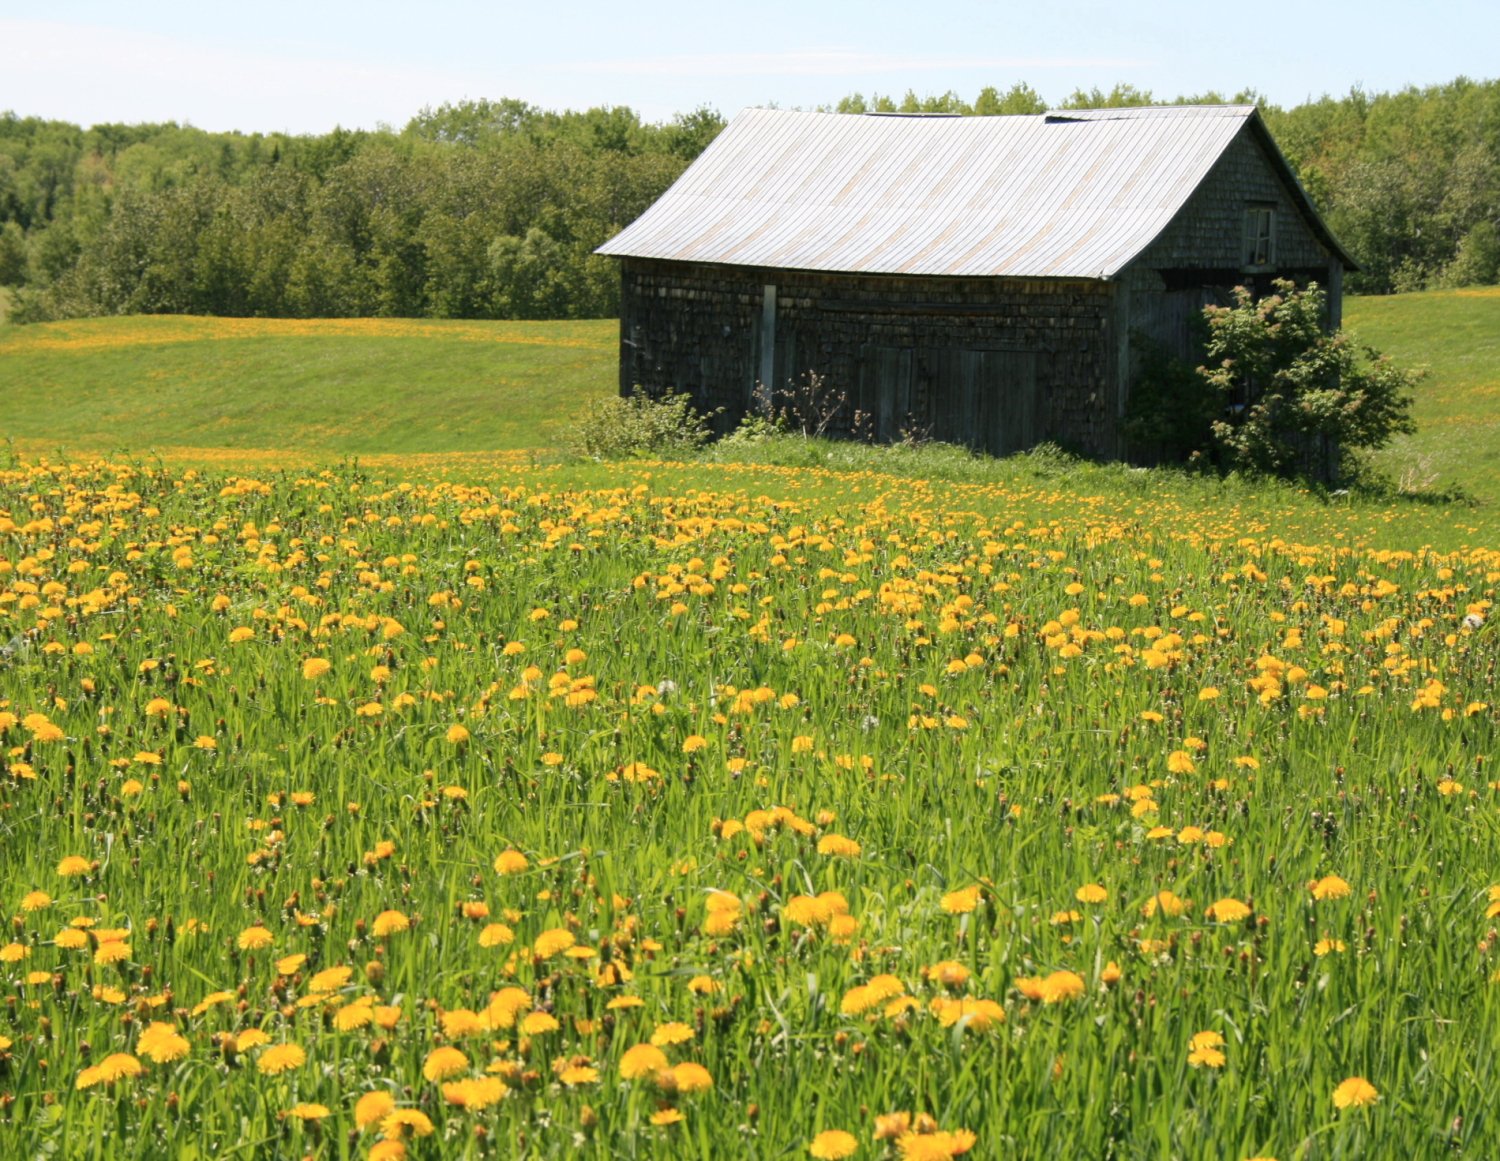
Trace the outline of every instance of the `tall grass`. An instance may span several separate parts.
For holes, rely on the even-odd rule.
[[[862,1158],[950,1154],[1042,1157],[1493,1156],[1495,976],[1495,635],[1488,620],[1500,555],[1482,541],[1432,550],[1368,510],[1278,494],[1252,502],[1174,491],[1128,498],[1128,474],[1100,468],[1092,492],[1054,463],[977,467],[952,452],[948,479],[874,473],[855,452],[807,444],[818,466],[645,464],[507,473],[482,484],[344,468],[250,478],[123,464],[20,465],[0,475],[3,640],[0,862],[12,924],[0,957],[0,1135],[6,1155],[96,1156],[801,1156],[825,1130],[853,1133]],[[1340,1109],[1334,1091],[1354,1076],[1373,1084],[1374,1102]],[[654,1035],[668,1066],[626,1076]],[[879,1116],[909,1113],[907,1132],[876,1140]],[[281,1043],[300,1047],[306,1062],[268,1073]],[[360,1127],[370,1093],[388,1093],[392,1108]],[[1222,1037],[1221,1060],[1194,1052],[1199,1033]]]

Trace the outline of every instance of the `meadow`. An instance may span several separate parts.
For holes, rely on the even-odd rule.
[[[996,466],[954,453],[868,450],[788,441],[687,463],[565,464],[509,455],[500,414],[486,442],[449,454],[395,423],[388,453],[353,462],[271,416],[245,419],[287,439],[154,457],[20,449],[0,473],[0,878],[10,922],[0,944],[0,1154],[79,1157],[742,1157],[1487,1158],[1500,1151],[1493,1041],[1500,1010],[1500,779],[1492,771],[1500,531],[1488,506],[1380,502],[1021,456]],[[183,320],[128,320],[0,333],[4,345]],[[105,357],[86,345],[27,364],[61,384],[66,362]],[[146,450],[124,414],[103,446]],[[56,417],[81,404],[41,382]]]

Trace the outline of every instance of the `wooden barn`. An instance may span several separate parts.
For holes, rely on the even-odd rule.
[[[1189,357],[1192,318],[1238,283],[1263,287],[1276,276],[1316,282],[1328,289],[1332,326],[1339,322],[1343,270],[1353,264],[1318,216],[1253,106],[1181,106],[1060,112],[1034,116],[964,117],[829,114],[759,109],[743,111],[651,209],[598,251],[622,259],[621,392],[688,393],[702,410],[723,409],[723,429],[815,374],[825,390],[849,401],[830,429],[887,441],[909,432],[1004,454],[1048,440],[1102,457],[1128,455],[1121,433],[1137,333]]]

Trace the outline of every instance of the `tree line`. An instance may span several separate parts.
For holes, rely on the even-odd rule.
[[[591,252],[649,206],[724,127],[723,117],[707,108],[651,124],[625,106],[553,113],[516,100],[477,100],[424,109],[401,128],[308,135],[213,133],[171,123],[91,127],[0,113],[0,285],[16,288],[11,316],[24,320],[125,313],[184,313],[240,316],[526,318],[604,317],[618,310],[618,278],[614,263]],[[1447,84],[1371,95],[1359,89],[1281,109],[1249,91],[1228,99],[1259,104],[1271,131],[1330,224],[1363,268],[1346,282],[1351,291],[1371,293],[1500,282],[1500,83],[1459,79]],[[1050,106],[1034,89],[1019,83],[1004,91],[986,87],[976,97],[849,95],[833,106],[840,111],[901,111],[988,115],[1041,112]],[[1110,91],[1075,91],[1060,103],[1066,109],[1155,103],[1152,93],[1120,84]],[[1211,93],[1176,99],[1181,103],[1224,100]]]

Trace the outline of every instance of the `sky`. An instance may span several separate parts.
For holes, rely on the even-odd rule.
[[[750,3],[656,0],[514,4],[505,0],[362,0],[263,0],[255,5],[139,0],[54,0],[46,6],[0,0],[0,110],[78,123],[174,121],[210,130],[310,133],[346,128],[402,127],[421,108],[469,99],[510,97],[550,109],[627,105],[654,122],[707,105],[729,115],[748,105],[816,108],[854,92],[928,95],[953,90],[971,101],[981,88],[1026,82],[1054,103],[1073,91],[1128,82],[1163,99],[1215,90],[1228,94],[1251,87],[1282,106],[1360,85],[1370,92],[1500,75],[1500,0],[1313,0],[1299,4],[1229,5],[1193,0],[1030,0],[949,0],[939,5],[903,0],[756,0]]]

